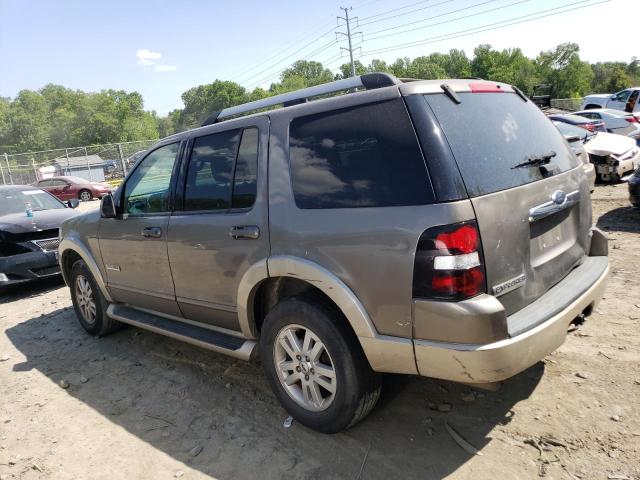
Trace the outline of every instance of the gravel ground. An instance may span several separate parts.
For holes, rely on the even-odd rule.
[[[570,334],[563,347],[535,366],[506,382],[498,392],[475,392],[462,385],[416,377],[386,376],[382,401],[367,419],[345,433],[329,436],[315,433],[294,422],[289,429],[282,425],[287,416],[270,391],[258,365],[235,360],[130,327],[100,340],[87,336],[76,321],[66,286],[58,279],[8,291],[0,300],[0,479],[155,479],[281,479],[362,479],[417,478],[493,479],[497,478],[640,479],[640,297],[638,241],[640,230],[640,211],[629,208],[625,184],[613,186],[598,186],[594,195],[594,222],[609,235],[612,271],[605,298],[588,322]],[[473,455],[453,441],[448,424],[481,453]],[[93,201],[81,209],[98,207]]]

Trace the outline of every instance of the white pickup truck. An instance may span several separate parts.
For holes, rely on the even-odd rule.
[[[640,102],[638,97],[640,96],[640,87],[635,87],[623,90],[614,94],[595,94],[586,96],[583,101],[581,110],[601,108],[606,108],[627,111],[631,113],[640,113]]]

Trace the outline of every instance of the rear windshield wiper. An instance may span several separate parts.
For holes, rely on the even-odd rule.
[[[526,161],[516,165],[510,169],[514,169],[523,167],[536,166],[542,166],[548,164],[552,158],[556,156],[556,151],[550,151],[549,153],[538,156],[534,156],[528,157]]]

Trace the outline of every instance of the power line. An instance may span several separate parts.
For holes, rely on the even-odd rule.
[[[270,62],[281,55],[284,52],[281,50],[276,54],[271,56],[261,62],[254,64],[250,67],[232,76],[239,77],[256,69],[265,64]],[[333,24],[333,21],[322,24],[319,28],[312,29],[312,33],[307,32],[302,36],[292,41],[287,44],[289,46],[296,46],[300,44],[300,42],[305,41],[312,36],[318,31],[325,28],[328,24]],[[318,37],[315,37],[314,40],[315,41],[334,30],[333,27],[331,29],[325,32]],[[289,50],[286,47],[284,51]]]
[[[481,15],[531,1],[532,0],[518,0],[518,1],[505,5],[485,10],[471,14],[465,15],[450,19],[417,27],[383,35],[376,36],[366,39],[369,41],[385,38],[423,29],[429,27],[441,25],[452,22]],[[493,2],[498,0],[489,0],[484,2],[468,7],[427,18],[419,21],[413,22],[403,25],[392,27],[394,29],[428,20],[471,8],[477,6]],[[377,32],[371,32],[373,34],[392,29],[388,29],[384,29]]]
[[[269,74],[269,76],[265,77],[260,80],[253,82],[248,85],[249,88],[252,88],[278,76],[290,67],[290,65],[286,65],[288,66],[274,73]],[[329,48],[338,43],[339,42],[335,40],[312,52],[306,56],[298,59],[295,61],[302,60],[306,60],[315,55]]]
[[[400,17],[411,14],[417,12],[429,9],[445,4],[452,2],[456,0],[443,0],[441,2],[412,10],[394,15],[377,19],[366,22],[360,23],[359,26],[364,26],[380,22],[387,21],[394,18]]]
[[[387,11],[365,17],[364,17],[360,20],[367,20],[372,18],[376,18],[382,16],[384,16],[390,13],[393,13],[397,11],[412,7],[416,5],[427,3],[432,1],[434,0],[422,0],[417,2],[416,2],[403,6],[394,8]]]
[[[423,22],[429,20],[456,13],[467,10],[490,3],[493,3],[500,0],[486,0],[486,1],[465,7],[453,10],[414,21],[390,27],[388,27],[378,30],[369,33],[369,35],[375,35],[375,34],[396,29]],[[503,8],[502,6],[497,8]]]
[[[536,17],[518,21],[512,21],[538,14],[561,9],[571,6],[584,3],[592,0],[582,0],[582,1],[550,9],[544,10],[527,15],[501,21],[451,33],[425,39],[413,42],[404,43],[363,52],[362,56],[391,51],[438,42],[439,41],[452,39],[498,29],[510,26],[524,23],[565,13],[576,10],[610,2],[612,0],[603,0],[587,5],[583,5],[569,9]],[[504,25],[492,27],[495,25],[507,22],[511,22]],[[472,32],[470,30],[479,30]]]
[[[238,82],[239,83],[246,83],[255,78],[275,68],[279,68],[276,66],[293,58],[300,52],[304,50],[312,44],[316,42],[319,38],[302,47],[291,54],[285,57],[281,60],[275,63],[255,74],[245,79]],[[311,53],[309,56],[313,55],[338,42],[334,40],[330,43]]]

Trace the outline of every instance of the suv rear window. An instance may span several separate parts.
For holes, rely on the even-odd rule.
[[[302,117],[293,120],[290,127],[290,163],[294,195],[297,207],[305,209],[395,206],[433,203],[434,197],[418,142],[403,101],[397,98],[391,101],[350,108]]]
[[[462,103],[456,104],[444,94],[433,94],[424,96],[436,116],[451,147],[470,197],[475,197],[537,181],[549,176],[558,174],[578,166],[578,162],[571,153],[562,136],[548,118],[531,102],[524,102],[518,95],[510,93],[458,93]],[[532,158],[550,154],[556,153],[544,167],[532,166],[514,167]]]

